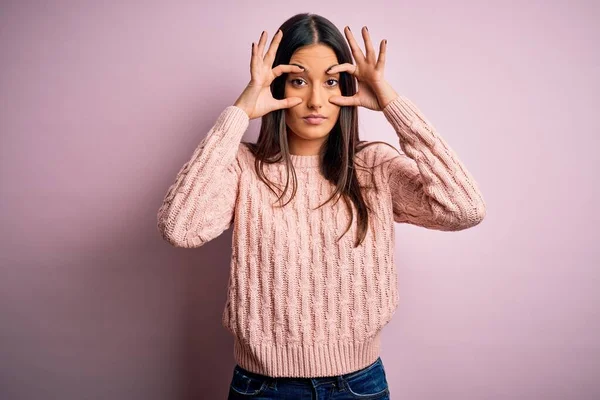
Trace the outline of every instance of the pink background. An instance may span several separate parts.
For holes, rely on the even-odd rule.
[[[600,103],[598,2],[545,2],[385,1],[307,1],[291,7],[290,2],[163,2],[3,1],[0,7],[0,168],[2,205],[0,211],[0,399],[225,399],[234,365],[232,339],[221,325],[231,248],[231,229],[199,250],[176,249],[161,240],[156,228],[156,212],[175,175],[225,107],[232,104],[248,82],[250,47],[264,28],[271,36],[285,19],[299,12],[313,12],[329,18],[341,29],[348,24],[356,34],[366,24],[375,42],[388,38],[386,76],[394,88],[416,103],[460,157],[479,183],[489,209],[482,224],[462,232],[442,232],[397,224],[396,255],[402,301],[391,323],[384,329],[383,358],[393,399],[433,400],[600,399],[600,301],[598,184],[600,132],[597,119]],[[398,144],[397,137],[381,113],[360,109],[362,138]],[[259,120],[253,121],[243,140],[256,140]]]

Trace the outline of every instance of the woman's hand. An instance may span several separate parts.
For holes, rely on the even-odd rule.
[[[332,103],[341,106],[360,106],[376,111],[380,111],[388,104],[381,104],[378,92],[384,88],[389,92],[389,86],[384,78],[385,59],[387,44],[386,40],[381,41],[379,49],[379,55],[377,60],[370,38],[367,28],[363,26],[362,33],[365,44],[366,56],[362,52],[348,27],[346,27],[345,33],[355,60],[357,65],[345,63],[332,67],[328,73],[333,74],[340,72],[347,72],[354,76],[358,81],[358,89],[356,94],[352,96],[333,96],[328,100]]]
[[[279,100],[274,98],[271,93],[270,86],[274,79],[284,73],[300,72],[304,69],[293,65],[281,64],[271,69],[277,49],[283,35],[280,29],[273,38],[265,57],[263,55],[264,49],[267,39],[267,31],[262,31],[258,45],[252,44],[252,53],[250,65],[251,73],[251,80],[241,95],[239,96],[234,105],[243,109],[248,115],[250,119],[259,118],[268,113],[274,110],[293,107],[301,103],[302,99],[298,97],[291,97]]]

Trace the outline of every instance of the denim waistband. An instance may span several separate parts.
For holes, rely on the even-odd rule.
[[[360,370],[337,376],[319,377],[308,378],[306,377],[279,377],[275,378],[260,374],[255,373],[247,370],[238,365],[234,367],[244,375],[258,379],[266,379],[270,381],[277,381],[281,382],[283,381],[289,384],[312,386],[318,386],[323,384],[336,383],[340,383],[340,378],[345,380],[353,377],[361,373],[368,371],[376,365],[382,363],[381,359],[379,356],[376,361]]]

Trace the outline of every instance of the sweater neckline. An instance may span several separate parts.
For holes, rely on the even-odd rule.
[[[298,155],[290,154],[290,159],[294,167],[318,167],[320,164],[320,154],[314,155]]]

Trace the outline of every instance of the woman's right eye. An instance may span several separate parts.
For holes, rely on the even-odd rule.
[[[293,84],[291,85],[298,86],[302,86],[294,82],[304,82],[304,80],[300,78],[293,78],[295,79],[290,79],[289,82]],[[336,82],[333,84],[328,86],[333,87],[337,86],[338,82],[338,80],[333,78],[331,78],[326,81],[326,82],[330,82],[331,81]]]

